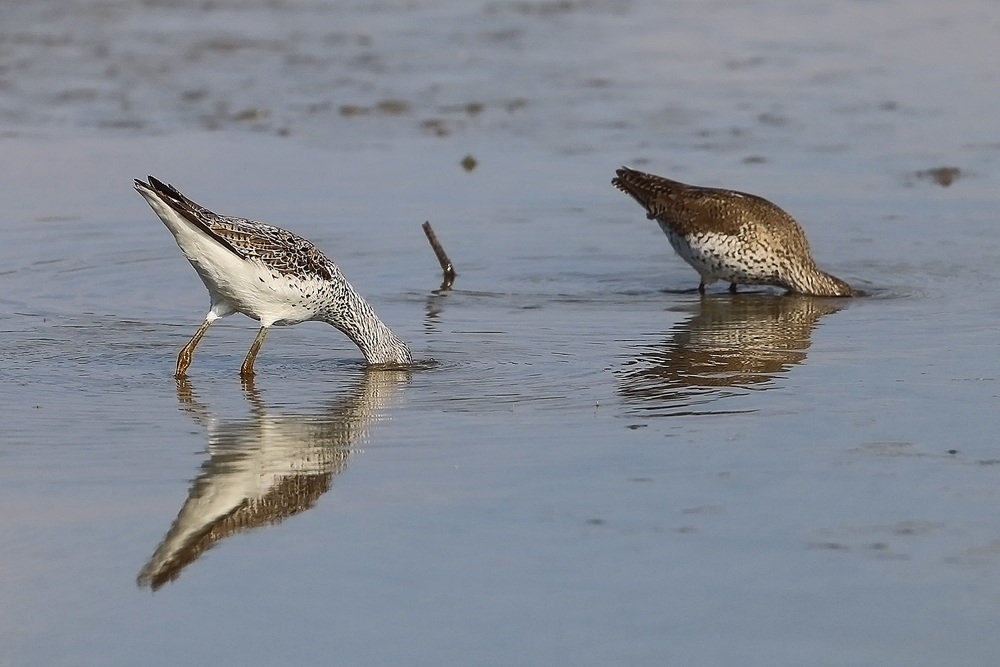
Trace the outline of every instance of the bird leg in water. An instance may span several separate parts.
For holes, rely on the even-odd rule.
[[[195,349],[211,324],[212,319],[206,319],[186,345],[181,350],[178,356],[175,369],[175,378],[179,379],[185,377],[187,368],[190,366]]]
[[[243,379],[252,378],[254,374],[253,368],[256,357],[263,343],[268,331],[268,327],[262,326],[259,331],[249,350],[241,368],[240,374]]]

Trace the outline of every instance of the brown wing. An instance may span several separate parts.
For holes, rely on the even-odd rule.
[[[152,176],[148,176],[148,183],[135,179],[135,185],[136,189],[151,190],[162,201],[223,246],[241,258],[246,259],[247,255],[239,249],[224,235],[218,233],[212,224],[213,219],[219,217],[215,213],[189,199],[172,186],[164,183]]]
[[[136,179],[136,187],[152,190],[160,199],[185,218],[230,251],[243,259],[256,259],[278,272],[284,274],[315,275],[328,280],[332,279],[331,268],[332,262],[311,242],[289,231],[263,223],[246,219],[219,215],[189,199],[174,187],[150,176],[148,185]]]
[[[227,239],[247,256],[258,260],[281,274],[314,275],[327,280],[333,280],[332,269],[333,263],[312,243],[301,236],[280,228],[249,220],[218,215],[214,220],[212,227],[220,235]]]
[[[683,235],[709,231],[722,234],[739,235],[742,220],[733,214],[732,197],[745,195],[729,191],[692,186],[658,176],[623,167],[616,171],[616,177],[611,181],[614,186],[632,197],[646,209],[648,218],[663,221],[676,232]]]

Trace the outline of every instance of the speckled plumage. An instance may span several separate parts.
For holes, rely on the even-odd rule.
[[[819,269],[814,262],[804,232],[795,220],[780,208],[765,199],[751,194],[721,189],[692,186],[658,176],[623,167],[617,171],[612,184],[639,202],[647,210],[647,218],[656,220],[677,253],[701,275],[700,291],[717,279],[731,282],[731,291],[735,291],[737,284],[773,285],[798,293],[817,296],[852,296],[852,290],[847,283]]]
[[[178,356],[176,376],[184,376],[196,346],[214,320],[239,312],[261,322],[261,327],[240,371],[244,377],[252,376],[254,361],[270,325],[294,325],[304,321],[325,321],[346,334],[358,347],[369,364],[409,364],[412,360],[409,349],[376,315],[371,307],[345,279],[337,266],[309,241],[281,228],[246,219],[218,215],[190,200],[174,188],[150,176],[147,183],[136,179],[134,186],[173,234],[181,250],[195,269],[210,292],[211,307],[202,325]]]

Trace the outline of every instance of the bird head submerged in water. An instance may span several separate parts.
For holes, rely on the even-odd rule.
[[[368,364],[407,365],[413,360],[406,344],[381,321],[367,302],[346,280],[337,266],[309,241],[287,230],[247,219],[218,215],[187,198],[172,186],[149,176],[148,182],[136,180],[135,187],[174,236],[178,245],[210,292],[211,307],[202,325],[178,356],[175,374],[179,378],[185,375],[196,346],[213,321],[239,312],[261,322],[260,330],[244,361],[240,374],[245,378],[252,377],[254,361],[270,326],[295,324],[305,321],[325,321],[346,334],[359,348]]]

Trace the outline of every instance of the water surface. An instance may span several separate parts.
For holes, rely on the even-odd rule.
[[[151,664],[509,664],[976,665],[995,663],[1000,550],[996,327],[1000,257],[996,228],[1000,98],[995,47],[1000,25],[995,3],[828,3],[484,2],[480,3],[52,2],[0,6],[0,285],[0,425],[0,665]],[[257,327],[239,315],[211,327],[183,385],[171,378],[176,354],[204,316],[208,296],[169,235],[130,184],[147,173],[168,181],[213,210],[286,225],[324,248],[423,363],[405,373],[366,372],[358,351],[336,330],[318,322],[273,331],[260,354],[254,386],[242,386],[237,370]],[[721,284],[699,298],[696,277],[634,203],[609,185],[621,163],[694,182],[756,192],[780,204],[804,224],[820,265],[870,294],[857,300],[792,298],[764,289],[729,295]],[[429,219],[459,270],[453,290],[441,292],[439,268],[419,228]]]

